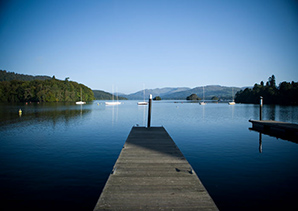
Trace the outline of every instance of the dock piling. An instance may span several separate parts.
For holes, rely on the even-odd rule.
[[[148,114],[148,123],[147,128],[150,128],[151,124],[151,116],[152,102],[152,95],[151,93],[149,99]]]
[[[263,102],[263,98],[264,97],[260,96],[260,113],[259,111],[260,115],[259,113],[260,117],[260,120],[262,120],[262,112]]]

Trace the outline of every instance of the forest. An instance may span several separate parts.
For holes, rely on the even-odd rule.
[[[298,105],[298,82],[287,82],[285,81],[279,84],[279,86],[276,86],[276,80],[274,75],[270,76],[268,80],[265,85],[263,81],[261,81],[260,84],[256,84],[252,87],[254,88],[247,88],[243,90],[237,92],[235,96],[235,102],[238,103],[247,103],[258,104],[260,101],[260,96],[262,96],[264,100],[264,104],[268,104],[291,105]]]
[[[40,80],[33,77],[35,76],[30,76],[12,73],[7,72],[1,70],[0,87],[0,102],[73,102],[81,100],[81,89],[82,91],[82,101],[90,101],[94,100],[94,95],[91,89],[84,85],[76,82],[70,81],[68,77],[64,80],[57,80],[54,75],[52,78],[48,77],[44,77]]]

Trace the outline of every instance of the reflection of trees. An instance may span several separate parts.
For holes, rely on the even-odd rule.
[[[33,104],[34,103],[24,106],[24,104],[20,105],[14,104],[16,105],[0,105],[0,126],[8,125],[17,123],[31,120],[35,120],[40,122],[47,121],[52,121],[54,125],[60,121],[67,123],[72,120],[83,115],[90,113],[92,109],[87,109],[82,106],[78,106],[65,103],[55,103]],[[19,118],[18,111],[20,107],[24,113]]]

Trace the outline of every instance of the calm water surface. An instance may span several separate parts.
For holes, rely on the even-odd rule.
[[[16,208],[28,208],[32,210],[60,210],[64,209],[81,210],[92,210],[132,127],[136,125],[145,126],[147,121],[147,106],[137,106],[137,101],[124,101],[120,106],[105,106],[103,101],[95,101],[87,105],[59,104],[0,105],[0,195],[2,208],[8,205],[11,209]],[[251,125],[248,119],[258,119],[260,108],[256,105],[240,105],[230,106],[226,104],[208,104],[204,106],[194,103],[167,101],[153,102],[152,113],[152,126],[164,126],[194,169],[220,210],[249,210],[288,209],[297,210],[298,206],[295,201],[298,194],[298,145],[293,142],[287,141],[266,135],[261,135],[262,152],[260,152],[260,133],[248,130]],[[280,106],[264,106],[264,119],[270,119],[298,123],[298,107]],[[21,117],[17,114],[20,107],[23,112]]]

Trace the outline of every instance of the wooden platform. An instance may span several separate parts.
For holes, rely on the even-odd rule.
[[[279,137],[280,138],[298,142],[298,124],[296,124],[284,122],[269,120],[250,120],[248,121],[252,123],[252,128],[250,128],[259,132],[273,136]]]
[[[172,139],[163,127],[153,127],[149,128],[139,127],[133,127],[119,156],[119,157],[94,209],[95,210],[189,210],[219,210],[192,168]]]

